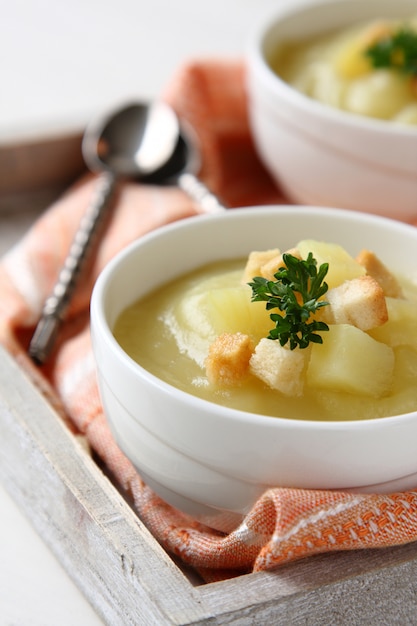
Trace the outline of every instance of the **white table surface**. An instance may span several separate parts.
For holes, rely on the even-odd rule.
[[[290,0],[212,0],[205,2],[189,0],[21,0],[1,0],[0,36],[1,79],[0,116],[0,145],[13,144],[27,138],[40,138],[83,127],[93,113],[132,95],[147,98],[157,96],[179,64],[189,58],[205,56],[243,56],[253,24],[265,13]],[[103,623],[23,516],[6,490],[7,485],[0,485],[0,527],[1,547],[0,570],[0,626],[94,626]],[[27,228],[35,215],[17,211],[0,215],[0,253],[7,249]]]

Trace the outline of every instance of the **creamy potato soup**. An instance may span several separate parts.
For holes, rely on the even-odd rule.
[[[309,40],[278,48],[270,64],[274,71],[293,87],[306,95],[323,103],[356,114],[406,124],[417,125],[417,16],[406,20],[375,20]]]
[[[303,240],[284,256],[279,249],[252,252],[247,259],[219,262],[201,268],[160,287],[122,312],[114,326],[114,336],[126,352],[143,367],[173,386],[204,399],[240,410],[280,417],[315,420],[354,420],[389,416],[417,409],[417,287],[405,278],[397,277],[370,251],[364,250],[355,259],[337,244]],[[302,262],[304,267],[328,268],[320,283],[328,286],[322,294],[313,279],[298,290],[291,284],[291,295],[285,286],[287,300],[284,309],[272,308],[267,310],[266,301],[252,301],[255,294],[284,284],[282,277],[297,272]],[[313,307],[307,323],[314,322],[304,333],[287,332],[285,324],[291,312]],[[272,332],[280,333],[276,339],[268,338]]]

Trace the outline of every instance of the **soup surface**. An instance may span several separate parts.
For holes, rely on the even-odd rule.
[[[413,125],[417,124],[417,85],[416,78],[417,56],[417,18],[413,17],[405,22],[401,21],[376,20],[308,40],[279,47],[270,63],[275,72],[300,92],[325,104],[356,114]],[[409,53],[414,67],[414,71],[407,67]],[[378,46],[374,55],[369,57],[369,50]]]
[[[344,291],[370,272],[338,246],[307,241],[297,245],[297,249],[314,250],[314,257],[321,262],[330,262],[326,279],[330,290],[322,298],[331,300],[331,304],[323,307],[322,319],[329,322],[329,330],[322,333],[323,344],[311,344],[304,350],[278,346],[279,342],[265,338],[274,326],[264,302],[251,302],[252,293],[248,283],[248,259],[219,262],[201,268],[160,287],[122,312],[115,324],[114,335],[125,351],[144,368],[173,386],[204,399],[237,409],[266,415],[308,420],[349,420],[368,419],[403,413],[417,409],[417,287],[405,278],[388,276],[400,292],[382,296],[389,320],[365,331],[351,324],[342,310],[341,324],[331,317],[339,305],[336,296],[338,286]],[[213,380],[206,367],[210,348],[223,333],[236,337],[243,334],[253,346],[274,344],[283,355],[302,352],[303,364],[297,374],[288,376],[288,384],[281,389],[262,376],[266,368],[248,369],[241,378],[231,384],[221,378]],[[355,311],[362,311],[362,304],[355,301],[349,316],[355,318]],[[250,276],[259,275],[258,268],[250,268]]]

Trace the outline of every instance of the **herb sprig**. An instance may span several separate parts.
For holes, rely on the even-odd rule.
[[[408,28],[403,27],[390,36],[382,38],[376,42],[365,51],[366,56],[368,56],[375,68],[391,68],[398,69],[407,74],[413,75],[417,75],[417,33]]]
[[[288,253],[283,253],[283,261],[286,267],[281,267],[274,275],[276,282],[260,277],[255,277],[252,282],[248,283],[252,290],[252,302],[265,301],[267,310],[278,308],[284,315],[277,313],[273,313],[269,316],[275,324],[275,328],[271,329],[268,336],[269,339],[278,340],[282,346],[288,343],[291,350],[297,347],[306,348],[310,342],[317,343],[322,343],[323,341],[319,331],[328,331],[329,327],[324,322],[309,319],[320,307],[327,306],[328,302],[319,299],[327,292],[328,286],[324,279],[328,271],[328,263],[323,263],[317,270],[317,262],[310,251],[306,260],[301,260]]]

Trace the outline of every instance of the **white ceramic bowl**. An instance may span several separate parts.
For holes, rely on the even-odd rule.
[[[416,14],[415,0],[318,0],[314,2],[303,0],[283,5],[271,16],[264,20],[251,39],[247,57],[249,113],[253,134],[260,156],[267,168],[293,201],[303,204],[334,206],[380,214],[406,221],[417,219],[417,128],[355,115],[322,104],[300,93],[278,77],[270,68],[269,60],[279,45],[323,33],[377,17],[398,18]]]
[[[194,397],[163,382],[134,362],[123,350],[111,334],[116,318],[124,308],[153,288],[207,262],[228,258],[243,257],[253,249],[288,248],[304,237],[339,243],[354,255],[365,247],[375,250],[394,270],[409,272],[412,267],[417,282],[417,228],[379,217],[349,211],[299,207],[271,207],[232,210],[220,215],[193,217],[160,229],[142,238],[123,251],[107,265],[95,285],[91,308],[92,338],[104,411],[119,446],[132,461],[144,479],[168,502],[194,515],[215,518],[219,511],[229,511],[239,515],[245,514],[260,494],[268,487],[276,486],[387,491],[417,484],[417,413],[379,419],[353,422],[320,422],[275,418],[237,411]]]

